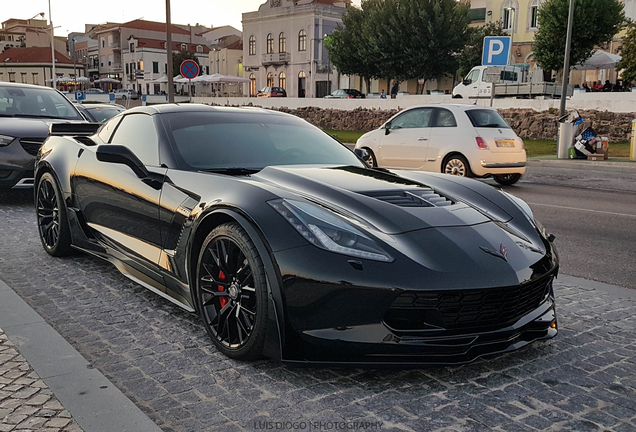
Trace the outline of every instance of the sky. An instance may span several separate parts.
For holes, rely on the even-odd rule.
[[[165,22],[165,0],[102,0],[90,1],[82,0],[75,2],[67,0],[50,0],[51,4],[53,22],[56,36],[65,36],[70,32],[84,32],[84,23],[97,24],[109,21],[122,23],[142,18],[146,20]],[[210,27],[216,26],[230,25],[242,31],[241,21],[243,12],[256,11],[266,0],[171,0],[171,21],[176,24],[193,25],[197,23]],[[4,4],[0,8],[0,23],[11,18],[24,19],[29,19],[43,11],[48,21],[49,0],[32,0],[20,1],[0,0]],[[360,0],[353,0],[354,4],[360,5]]]

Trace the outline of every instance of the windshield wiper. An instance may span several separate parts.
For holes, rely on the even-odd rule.
[[[505,126],[501,126],[500,124],[493,123],[489,123],[491,124],[481,125],[478,127],[493,128],[506,128]]]
[[[56,116],[49,115],[43,114],[45,115],[16,113],[15,115],[14,113],[14,117],[33,118],[43,118],[52,119],[71,120],[76,120],[76,118],[72,118]]]
[[[202,171],[212,173],[216,173],[232,175],[247,175],[254,174],[260,171],[263,168],[254,168],[232,167],[226,168],[215,168],[200,170]]]

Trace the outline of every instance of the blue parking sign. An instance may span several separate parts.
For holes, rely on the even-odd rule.
[[[482,62],[482,65],[487,66],[505,66],[509,64],[510,53],[512,40],[511,36],[489,36],[484,38]]]
[[[83,91],[76,91],[75,94],[75,98],[77,101],[81,101],[86,99],[85,94]]]

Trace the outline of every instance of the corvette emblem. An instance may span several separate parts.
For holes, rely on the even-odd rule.
[[[499,258],[500,258],[507,262],[507,248],[502,244],[501,243],[499,250],[500,251],[495,251],[488,248],[482,247],[484,246],[480,246],[480,249],[487,253]]]

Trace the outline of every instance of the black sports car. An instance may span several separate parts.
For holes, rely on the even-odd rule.
[[[372,169],[347,148],[317,128],[294,116],[255,108],[226,108],[197,105],[138,107],[114,117],[92,135],[78,126],[52,127],[52,137],[41,147],[36,166],[36,212],[43,249],[57,257],[75,248],[108,259],[127,276],[187,310],[197,312],[217,348],[232,358],[247,359],[265,356],[291,363],[442,364],[467,362],[484,355],[508,351],[557,334],[552,282],[558,271],[558,257],[551,240],[523,201],[478,181],[442,174]]]

